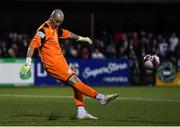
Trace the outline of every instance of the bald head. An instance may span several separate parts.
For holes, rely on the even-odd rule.
[[[64,15],[62,11],[63,10],[57,9],[56,9],[51,13],[50,18],[50,20],[51,24],[55,27],[59,27],[62,23],[64,19]]]
[[[64,17],[64,15],[62,11],[63,10],[57,9],[56,9],[50,14],[52,15],[49,17],[57,18],[55,19],[60,18]]]

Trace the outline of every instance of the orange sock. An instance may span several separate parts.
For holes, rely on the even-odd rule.
[[[77,90],[83,94],[93,98],[95,98],[98,93],[97,91],[90,87],[86,85],[82,82],[77,82],[79,83],[76,83],[73,87]]]
[[[73,87],[74,93],[74,98],[76,106],[84,106],[84,101],[83,94],[78,91],[74,88]]]

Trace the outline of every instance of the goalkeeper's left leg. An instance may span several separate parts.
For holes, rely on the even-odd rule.
[[[90,114],[86,111],[84,107],[84,103],[83,94],[78,91],[77,90],[73,88],[74,92],[74,98],[77,108],[77,118],[80,119],[98,119],[98,118]]]

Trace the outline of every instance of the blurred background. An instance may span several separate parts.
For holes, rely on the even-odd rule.
[[[180,44],[179,40],[180,32],[180,14],[179,16],[180,8],[179,9],[180,2],[177,0],[122,0],[40,0],[5,0],[0,2],[0,34],[0,86],[27,86],[31,85],[44,86],[50,85],[51,86],[62,84],[62,83],[48,76],[44,70],[41,62],[38,56],[38,52],[34,55],[34,59],[31,74],[27,77],[20,77],[18,73],[20,65],[24,63],[28,46],[37,29],[44,21],[48,19],[52,11],[57,8],[61,9],[64,13],[65,17],[62,27],[82,36],[87,36],[91,37],[94,43],[93,47],[70,40],[59,40],[64,54],[69,64],[76,72],[81,79],[88,84],[92,85],[119,86],[176,86],[180,85]],[[142,63],[143,57],[147,54],[155,54],[160,57],[161,63],[159,67],[155,70],[148,70],[144,68]]]

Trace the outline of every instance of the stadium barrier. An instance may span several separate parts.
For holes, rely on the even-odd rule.
[[[86,83],[90,85],[106,85],[121,86],[125,86],[129,85],[129,63],[127,59],[113,59],[109,60],[93,59],[89,60],[91,59],[85,60],[87,59],[78,59],[74,60],[72,59],[68,59],[69,66],[73,69],[81,80]],[[35,84],[38,85],[46,84],[47,85],[59,85],[59,84],[63,85],[64,84],[57,80],[47,75],[46,71],[45,71],[41,62],[39,59],[36,59],[35,62]]]
[[[132,85],[131,83],[130,77],[135,77],[134,73],[133,72],[131,76],[131,71],[132,71],[129,66],[129,62],[127,59],[123,59],[101,60],[78,60],[68,59],[69,64],[71,68],[73,68],[80,79],[84,82],[90,85],[98,85],[125,86]],[[25,76],[20,76],[19,74],[19,70],[20,66],[24,64],[25,59],[0,59],[0,86],[34,86],[32,85],[41,86],[43,85],[48,86],[55,86],[64,85],[63,83],[49,76],[44,69],[42,64],[40,60],[39,59],[35,59],[32,64],[31,73]],[[180,86],[180,60],[178,61],[177,62],[177,66],[176,64],[166,60],[162,61],[161,65],[159,67],[156,71],[155,82],[156,86]],[[145,79],[149,76],[149,73],[144,73],[144,80],[149,80]],[[150,82],[145,82],[143,83],[147,84]],[[153,77],[155,76],[151,76],[149,77]],[[151,81],[153,80],[152,78]]]

